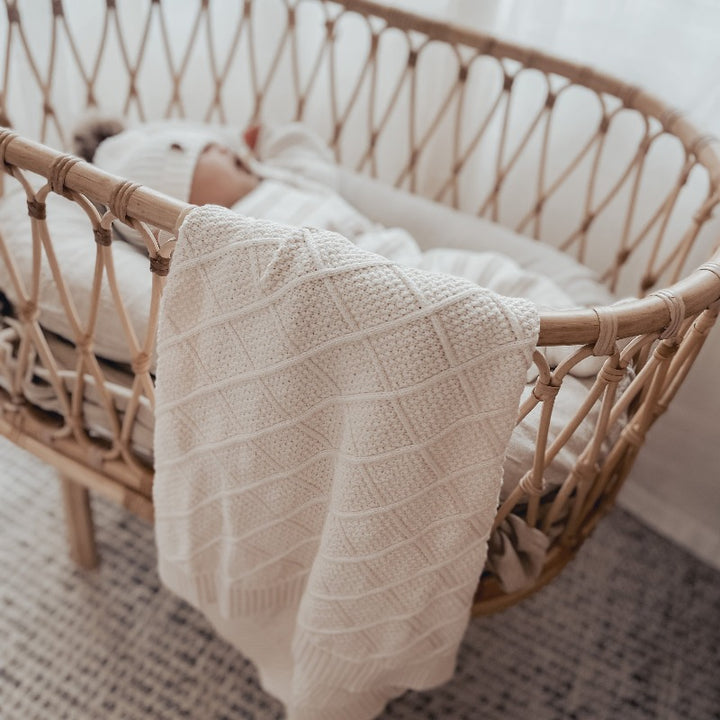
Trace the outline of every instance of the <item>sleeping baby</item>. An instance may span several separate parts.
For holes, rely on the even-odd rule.
[[[225,206],[244,215],[296,226],[315,227],[338,232],[363,249],[380,254],[403,265],[461,276],[502,295],[528,298],[541,307],[568,308],[577,305],[562,289],[548,278],[525,270],[507,256],[497,253],[438,248],[423,252],[410,234],[401,228],[385,228],[360,212],[339,193],[338,169],[327,146],[305,126],[295,123],[277,128],[266,126],[249,128],[242,136],[224,127],[181,121],[163,121],[125,130],[112,126],[110,132],[102,124],[90,125],[76,135],[77,152],[103,169],[192,204],[215,204]],[[554,348],[547,355],[552,365],[568,352]],[[575,369],[574,374],[593,374],[596,368],[592,367]],[[93,138],[102,140],[94,150]]]

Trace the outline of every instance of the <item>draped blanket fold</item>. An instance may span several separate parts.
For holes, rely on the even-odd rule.
[[[158,335],[154,495],[159,568],[164,584],[204,612],[223,635],[257,665],[264,687],[283,701],[292,720],[360,720],[377,716],[388,700],[409,688],[427,688],[450,678],[486,552],[487,540],[497,506],[503,460],[540,324],[535,306],[526,300],[505,298],[458,278],[404,267],[357,247],[340,235],[245,218],[211,205],[191,211],[183,223],[162,302]]]

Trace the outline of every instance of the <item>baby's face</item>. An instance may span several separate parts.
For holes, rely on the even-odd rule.
[[[257,186],[259,179],[250,173],[239,157],[232,152],[229,148],[214,144],[208,146],[201,154],[196,165],[190,193],[189,202],[196,205],[215,204],[229,208],[250,192]]]

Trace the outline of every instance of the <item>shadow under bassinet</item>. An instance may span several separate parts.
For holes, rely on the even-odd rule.
[[[474,610],[479,613],[505,608],[549,581],[568,561],[612,503],[650,427],[672,400],[717,316],[720,281],[718,255],[698,268],[711,253],[702,229],[720,199],[720,160],[712,142],[659,100],[612,77],[490,37],[363,0],[317,0],[197,4],[170,52],[169,29],[177,19],[159,2],[148,1],[132,23],[122,2],[99,3],[96,14],[85,17],[98,41],[96,55],[79,52],[79,19],[57,2],[49,3],[50,31],[66,41],[54,45],[47,78],[40,73],[36,47],[27,40],[27,7],[6,0],[8,51],[0,96],[3,123],[17,129],[0,131],[6,186],[19,183],[28,200],[28,236],[33,248],[34,270],[22,278],[3,237],[0,248],[18,302],[4,332],[16,333],[0,420],[2,434],[59,468],[62,478],[72,552],[87,567],[96,562],[87,490],[96,490],[151,520],[152,467],[132,443],[134,425],[155,400],[150,369],[159,300],[185,204],[107,174],[47,146],[68,147],[70,127],[83,109],[101,104],[104,111],[143,120],[179,114],[241,126],[264,119],[305,121],[326,138],[340,163],[407,190],[550,242],[593,268],[613,292],[642,298],[611,307],[542,313],[539,346],[569,346],[565,359],[551,369],[541,352],[534,354],[539,379],[520,409],[520,418],[536,415],[534,454],[498,512],[496,527],[512,512],[552,537],[544,567],[532,586],[505,593],[490,572],[480,578]],[[117,335],[127,346],[125,407],[105,391],[109,368],[96,354],[97,314],[78,314],[53,247],[53,216],[45,210],[50,192],[79,204],[88,217],[86,247],[95,264],[87,285],[96,304],[103,286],[113,298]],[[131,225],[143,235],[151,257],[152,296],[144,335],[135,333],[118,286],[110,228],[112,222]],[[39,267],[47,263],[72,330],[70,360],[59,363],[43,323]],[[605,361],[567,421],[553,425],[557,399],[578,363],[593,355]],[[548,493],[545,480],[557,465],[559,454],[592,411],[593,429],[558,488]],[[42,411],[22,389],[36,357],[45,368],[57,412]],[[83,400],[88,385],[95,386],[110,431],[104,439],[94,431]],[[76,104],[65,82],[74,76]],[[31,184],[33,172],[48,182]]]

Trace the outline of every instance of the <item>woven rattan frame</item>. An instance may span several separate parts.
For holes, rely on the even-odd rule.
[[[84,62],[61,0],[48,1],[50,50],[43,66],[25,31],[33,16],[13,0],[7,0],[6,51],[0,93],[0,118],[8,127],[13,116],[13,69],[17,61],[26,64],[26,81],[39,98],[34,127],[0,131],[0,156],[6,172],[5,183],[19,181],[26,191],[35,252],[32,278],[20,278],[0,231],[0,250],[21,301],[16,314],[21,334],[14,370],[14,392],[3,393],[0,432],[56,467],[61,472],[73,554],[85,566],[96,562],[86,489],[102,493],[149,520],[152,516],[152,468],[134,453],[130,437],[139,404],[153,402],[153,379],[149,371],[160,297],[177,230],[189,206],[106,174],[41,142],[68,147],[69,118],[57,66],[63,56],[87,92],[81,105],[92,108],[102,92],[102,69],[110,39],[117,38],[117,64],[124,69],[127,85],[116,90],[119,112],[149,120],[140,86],[150,29],[155,27],[165,52],[164,80],[170,97],[160,116],[185,115],[190,104],[183,84],[201,39],[205,37],[211,94],[205,107],[192,103],[193,117],[239,123],[266,118],[273,85],[282,66],[290,74],[292,91],[285,96],[284,119],[305,119],[324,82],[325,133],[339,161],[445,203],[483,215],[541,239],[545,222],[563,215],[552,203],[585,166],[583,201],[573,225],[559,245],[583,260],[597,241],[593,233],[620,200],[626,205],[602,277],[614,289],[633,262],[639,299],[611,307],[541,314],[540,345],[581,345],[552,371],[540,352],[534,354],[539,376],[534,392],[519,414],[542,413],[534,460],[517,489],[500,508],[497,525],[513,510],[554,537],[545,568],[535,585],[513,594],[503,593],[490,573],[480,580],[474,611],[479,614],[505,608],[543,585],[563,567],[611,505],[653,422],[664,412],[688,372],[718,314],[720,259],[701,233],[720,199],[720,159],[716,142],[697,132],[687,119],[641,89],[591,69],[485,35],[363,0],[275,0],[276,45],[266,66],[261,66],[257,45],[259,1],[241,4],[224,57],[214,51],[210,18],[214,4],[198,0],[185,44],[173,55],[163,2],[147,0],[146,14],[123,26],[118,0],[106,0],[95,57]],[[54,256],[52,220],[46,217],[45,199],[53,192],[81,205],[88,217],[88,251],[96,254],[95,275],[87,279],[96,299],[103,282],[114,292],[119,331],[127,340],[135,376],[130,403],[121,414],[114,405],[93,347],[96,317],[79,317]],[[111,221],[128,223],[143,233],[151,258],[153,297],[147,337],[136,338],[116,283],[109,230]],[[59,370],[38,317],[39,263],[49,263],[74,332],[77,362],[72,383]],[[563,431],[553,436],[549,428],[555,399],[572,367],[590,355],[607,357],[586,400]],[[551,130],[563,98],[581,89],[598,113],[581,148],[565,157]],[[593,405],[600,409],[594,436],[559,490],[544,495],[544,472]],[[646,217],[637,219],[646,165],[656,143],[674,140],[681,159]],[[599,180],[605,149],[617,123],[629,113],[642,128],[616,181],[601,191]],[[34,355],[47,367],[62,410],[59,416],[41,412],[24,399],[20,381]],[[337,83],[344,23],[352,22],[368,35],[353,81],[340,92]],[[86,382],[94,382],[102,396],[113,440],[104,443],[88,435],[81,396]],[[479,64],[491,63],[500,78],[495,92],[484,96],[486,111],[469,130],[466,117]],[[544,93],[511,147],[513,108],[528,72],[545,87]],[[419,105],[428,55],[440,49],[453,68],[434,102]],[[509,220],[503,210],[514,172],[533,156],[528,208]],[[465,193],[482,144],[495,127],[494,160],[483,197]],[[249,103],[243,117],[230,116],[226,91],[238,66],[243,66]],[[402,126],[408,144],[396,165],[384,168],[384,142],[397,128]],[[429,163],[441,129],[449,129],[450,148],[441,167]],[[313,52],[299,46],[297,27],[316,23],[318,42]],[[383,58],[388,42],[401,57],[400,69],[389,82]],[[690,210],[682,204],[689,181],[703,185],[703,199]],[[612,426],[622,417],[630,418],[611,448],[602,448]],[[28,171],[48,180],[39,192],[28,183]],[[693,270],[691,264],[698,250],[709,262]],[[561,168],[550,179],[550,167],[556,157]],[[393,87],[383,97],[379,89],[383,80]],[[134,53],[125,39],[141,38]],[[632,366],[633,381],[621,383]]]

